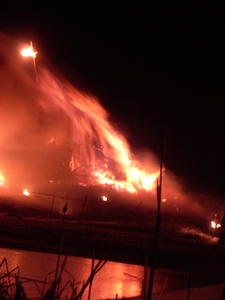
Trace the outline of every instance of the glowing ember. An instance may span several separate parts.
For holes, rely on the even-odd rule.
[[[211,227],[213,228],[217,228],[221,227],[221,224],[217,223],[217,224],[213,221],[211,221]]]
[[[26,188],[23,192],[23,193],[25,196],[29,196],[30,194]]]
[[[22,56],[23,55],[25,57],[31,57],[35,58],[37,54],[37,53],[34,49],[31,41],[30,47],[26,48],[25,48],[20,52]]]
[[[102,196],[103,201],[107,201],[109,199],[105,196]]]

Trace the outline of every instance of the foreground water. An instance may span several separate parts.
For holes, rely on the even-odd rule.
[[[19,250],[0,248],[0,262],[6,259],[9,271],[10,271],[18,267],[13,273],[19,273],[19,275],[22,280],[25,291],[28,298],[38,297],[43,287],[43,283],[47,275],[47,281],[50,283],[54,278],[54,272],[56,268],[58,255],[40,252]],[[126,297],[137,296],[141,294],[143,274],[144,269],[143,266],[112,262],[108,261],[103,267],[95,276],[92,284],[91,295],[91,299],[102,299],[120,297]],[[62,274],[62,287],[67,283],[68,283],[63,293],[63,297],[69,297],[71,294],[71,282],[75,283],[79,291],[83,284],[90,274],[92,263],[91,259],[69,256],[66,260],[66,264]],[[0,270],[2,273],[6,272],[6,264],[2,263]],[[88,293],[88,287],[83,295],[83,299],[87,299]],[[60,256],[60,265],[62,265],[65,256]]]
[[[6,272],[13,271],[11,275],[15,274],[19,276],[28,298],[39,299],[47,289],[55,277],[55,272],[58,256],[54,254],[40,252],[19,250],[4,248],[0,248],[0,272],[1,282],[5,281],[7,277],[3,277]],[[144,267],[139,265],[120,263],[108,261],[94,278],[91,291],[91,300],[107,299],[124,298],[136,297],[141,295],[144,272]],[[188,272],[163,269],[157,269],[155,273],[153,291],[153,300],[158,299],[159,295],[161,300],[178,299],[183,300],[187,299]],[[77,293],[81,289],[84,282],[90,274],[93,260],[85,258],[70,256],[66,259],[66,264],[62,274],[62,282],[59,289],[64,291],[60,296],[61,299],[67,299],[71,297],[72,290],[72,286],[77,286]],[[192,287],[190,300],[195,299],[221,299],[223,289],[223,285],[217,286],[207,287],[203,280],[199,286],[204,286],[206,287],[196,289]],[[82,296],[82,299],[88,299],[89,288],[87,288]],[[63,263],[65,256],[61,256],[60,261],[60,266]],[[11,283],[13,282],[13,277],[10,277]],[[43,282],[47,282],[46,286]],[[198,280],[202,281],[200,277]]]

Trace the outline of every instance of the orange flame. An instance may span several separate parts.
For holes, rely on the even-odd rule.
[[[51,106],[60,111],[70,119],[73,133],[71,142],[72,146],[72,153],[69,165],[71,170],[74,174],[81,172],[88,174],[92,179],[96,183],[112,185],[117,189],[123,189],[133,193],[140,189],[151,191],[155,186],[157,177],[159,172],[157,171],[150,173],[140,168],[140,163],[135,159],[131,153],[130,148],[124,136],[117,132],[110,124],[108,120],[108,114],[105,109],[101,106],[97,99],[92,96],[82,93],[66,81],[60,81],[56,79],[46,70],[42,70],[42,74],[40,82],[40,89],[49,100],[42,103],[44,109],[51,109]],[[55,138],[51,137],[49,143],[55,142]]]
[[[1,167],[10,182],[16,185],[27,186],[31,183],[52,182],[69,182],[85,185],[95,184],[112,186],[118,190],[124,190],[133,193],[140,189],[150,191],[155,188],[159,168],[151,158],[135,156],[132,152],[126,138],[110,125],[108,113],[95,97],[76,88],[66,80],[52,74],[45,68],[38,66],[38,87],[32,80],[21,62],[21,57],[14,57],[10,55],[7,46],[3,47],[4,37],[0,46],[0,50],[3,54],[4,60],[9,61],[0,69],[0,87],[1,91],[0,108],[0,114],[4,129],[0,135],[0,143],[2,154]],[[20,54],[35,58],[36,54],[31,43],[30,47],[22,50]]]

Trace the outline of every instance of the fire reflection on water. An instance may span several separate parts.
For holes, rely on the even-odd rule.
[[[110,262],[108,267],[106,268],[106,272],[110,272],[109,276],[109,280],[107,280],[102,287],[100,285],[99,289],[101,294],[104,295],[106,290],[111,291],[111,297],[115,297],[116,293],[120,297],[128,297],[137,296],[141,294],[141,280],[143,277],[143,267],[135,265],[131,265],[119,263],[112,263]],[[102,274],[96,275],[96,280],[103,281],[104,279],[104,269]]]
[[[98,272],[94,278],[91,294],[92,299],[115,298],[116,294],[119,297],[126,297],[137,296],[141,294],[141,279],[143,276],[143,267],[138,265],[124,264],[121,263],[107,262],[103,268]],[[9,271],[19,266],[19,273],[20,277],[44,281],[47,274],[55,270],[56,265],[57,255],[39,252],[26,251],[0,248],[0,261],[7,257]],[[77,283],[81,281],[81,283],[88,278],[91,268],[91,260],[89,259],[77,257],[68,257],[67,263],[62,276],[64,284],[69,280],[75,280]],[[28,298],[36,297],[38,296],[38,292],[33,283],[31,282],[27,282],[23,285]],[[66,289],[63,296],[69,296],[70,290]],[[85,300],[87,298],[88,288],[84,295],[83,294]],[[49,281],[55,277],[50,275]],[[1,273],[6,270],[0,269]]]

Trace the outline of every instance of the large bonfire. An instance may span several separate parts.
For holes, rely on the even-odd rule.
[[[33,50],[33,44],[21,52],[23,46],[9,41],[4,35],[0,35],[1,44],[0,53],[1,68],[0,73],[0,86],[1,92],[0,101],[1,132],[0,139],[1,159],[0,163],[1,183],[6,179],[18,183],[35,180],[58,181],[70,180],[82,185],[93,184],[105,184],[110,185],[117,189],[123,189],[132,193],[140,189],[150,191],[155,188],[158,174],[158,166],[154,163],[153,156],[138,158],[134,156],[125,137],[112,127],[109,121],[109,114],[95,97],[89,93],[79,90],[58,73],[50,72],[42,63],[36,64],[35,60],[36,54]],[[27,57],[22,57],[21,53]]]

